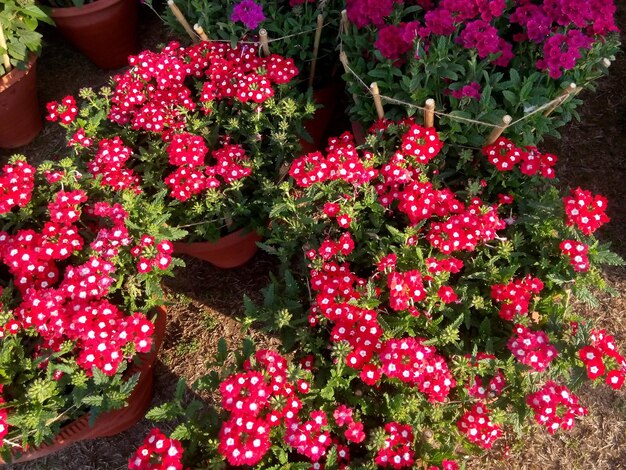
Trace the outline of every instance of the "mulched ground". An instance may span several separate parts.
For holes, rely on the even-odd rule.
[[[215,354],[217,340],[223,336],[232,346],[238,346],[244,336],[236,316],[242,314],[244,293],[258,299],[258,290],[266,285],[274,260],[260,253],[245,267],[228,271],[215,268],[203,262],[186,257],[187,267],[165,283],[173,301],[168,313],[168,330],[156,370],[156,386],[153,404],[161,403],[171,397],[178,379],[182,377],[191,382],[206,372],[205,363]],[[611,222],[601,232],[602,239],[612,242],[615,251],[626,258],[626,181],[624,169],[626,142],[626,95],[623,84],[626,79],[626,56],[622,53],[611,68],[611,77],[600,82],[598,92],[584,94],[585,106],[581,110],[582,122],[571,124],[562,131],[562,139],[549,141],[542,147],[560,156],[557,172],[564,188],[580,186],[608,197]],[[581,400],[590,410],[590,415],[581,420],[572,431],[551,437],[542,429],[536,428],[536,433],[520,443],[510,442],[510,457],[503,460],[501,447],[467,463],[469,469],[570,469],[601,470],[626,469],[626,392],[611,392],[605,385],[595,389],[589,386],[580,392]],[[7,467],[16,470],[109,470],[126,468],[127,459],[140,444],[151,426],[145,419],[130,429],[114,437],[79,443],[59,453],[35,462]],[[39,88],[43,114],[43,103],[74,93],[81,87],[106,85],[109,77],[63,41],[53,28],[45,31],[46,45],[39,63]],[[607,282],[621,294],[615,297],[601,296],[599,307],[592,310],[583,305],[574,306],[615,334],[618,344],[626,345],[626,268],[606,269]],[[14,153],[23,153],[33,161],[40,161],[64,153],[64,133],[59,126],[46,123],[40,136],[28,146],[14,151],[0,150],[0,161]],[[146,9],[141,16],[142,48],[153,48],[168,37],[155,15]],[[276,345],[277,341],[252,331],[255,341],[268,346]],[[626,31],[626,2],[619,1],[619,23]],[[211,397],[198,397],[210,401]]]

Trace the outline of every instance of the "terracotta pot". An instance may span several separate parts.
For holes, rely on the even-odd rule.
[[[13,69],[0,78],[0,147],[7,148],[16,148],[27,144],[37,136],[42,127],[42,121],[39,112],[37,96],[36,63],[36,58],[33,54],[26,70]]]
[[[258,250],[256,242],[262,240],[257,232],[241,229],[221,238],[216,242],[206,242],[188,243],[174,242],[174,254],[186,254],[208,262],[220,268],[233,268],[241,266],[250,260]]]
[[[300,141],[304,153],[310,153],[325,148],[326,144],[324,140],[326,136],[328,128],[337,107],[344,86],[343,81],[336,81],[326,86],[313,91],[313,98],[316,103],[323,106],[315,111],[314,117],[304,123],[304,127],[312,138],[312,142],[308,142],[303,139]]]
[[[93,3],[78,7],[53,8],[51,14],[52,18],[62,34],[100,68],[107,69],[114,69],[127,65],[127,57],[138,52],[139,45],[138,38],[138,0],[98,0]]]
[[[40,446],[23,453],[11,462],[18,463],[34,460],[59,451],[72,444],[84,440],[112,436],[120,433],[130,428],[144,417],[152,401],[154,380],[153,373],[153,367],[165,335],[166,321],[166,311],[165,307],[158,307],[155,324],[153,349],[148,353],[139,354],[136,360],[125,373],[129,377],[139,372],[141,374],[137,384],[130,396],[126,407],[99,415],[93,426],[89,426],[89,413],[84,415],[63,427],[51,443]],[[4,463],[1,458],[0,463]]]

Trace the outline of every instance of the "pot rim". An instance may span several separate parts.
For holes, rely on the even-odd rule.
[[[114,5],[128,0],[97,0],[94,2],[78,7],[70,6],[72,7],[62,7],[52,8],[51,12],[51,16],[53,19],[58,18],[70,18],[87,15],[103,10]],[[133,2],[138,0],[129,0]]]
[[[0,93],[6,90],[19,81],[28,74],[32,70],[35,63],[37,59],[37,55],[31,52],[27,63],[27,67],[24,71],[16,67],[12,68],[9,72],[4,74],[5,75],[0,76]]]

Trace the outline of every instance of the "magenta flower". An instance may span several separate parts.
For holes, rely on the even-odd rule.
[[[240,21],[249,29],[255,29],[266,18],[263,12],[262,6],[254,2],[254,0],[243,0],[234,7],[230,18],[232,22]]]

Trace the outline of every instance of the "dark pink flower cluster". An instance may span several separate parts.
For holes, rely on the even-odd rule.
[[[528,406],[533,409],[537,423],[546,426],[550,434],[554,434],[559,428],[567,430],[571,429],[574,425],[576,416],[583,416],[587,414],[588,410],[580,405],[577,397],[565,385],[558,385],[552,381],[548,381],[541,389],[534,393],[529,395],[526,400]]]
[[[592,330],[591,335],[591,345],[586,346],[579,350],[578,356],[583,362],[587,370],[587,374],[590,379],[594,380],[606,374],[605,381],[608,385],[617,390],[621,388],[626,377],[626,360],[618,351],[615,342],[615,338],[611,335],[607,335],[605,330]],[[613,362],[616,366],[607,371],[607,363]]]
[[[492,422],[489,416],[489,411],[483,403],[477,403],[458,420],[457,425],[458,430],[467,437],[469,441],[485,449],[490,449],[494,443],[502,434],[502,428]]]
[[[112,188],[116,190],[132,189],[136,192],[140,192],[139,183],[139,178],[133,170],[125,167],[127,162],[133,153],[131,148],[126,146],[120,137],[116,136],[111,139],[103,139],[99,142],[98,149],[94,157],[88,164],[89,172],[96,178],[102,176],[101,184]]]
[[[477,100],[480,100],[481,95],[480,88],[480,84],[475,81],[465,85],[458,89],[454,90],[447,90],[450,95],[455,98],[459,100],[466,98]]]
[[[605,213],[608,202],[606,198],[600,195],[594,195],[589,191],[577,188],[570,191],[571,195],[563,198],[564,205],[567,219],[566,223],[570,226],[574,225],[586,235],[590,235],[610,219]]]
[[[500,303],[499,316],[505,320],[513,320],[516,315],[527,315],[531,299],[533,294],[538,295],[544,287],[543,282],[539,279],[528,275],[522,279],[514,279],[506,284],[496,284],[491,287],[491,298]]]
[[[354,185],[364,184],[377,177],[378,173],[372,166],[369,154],[361,158],[357,152],[353,137],[350,133],[346,132],[339,137],[329,139],[325,157],[321,152],[310,153],[294,160],[290,168],[289,173],[299,187],[309,187],[315,184],[335,180],[341,180]]]
[[[329,448],[332,444],[331,434],[328,430],[328,423],[326,413],[320,410],[311,412],[308,420],[304,421],[296,420],[287,424],[286,430],[284,438],[284,442],[296,450],[296,452],[306,457],[312,462],[317,462],[325,456]]]
[[[588,50],[592,47],[594,40],[581,31],[575,29],[569,31],[565,34],[555,34],[546,39],[543,45],[543,58],[537,61],[536,66],[539,70],[547,70],[551,78],[556,79],[560,78],[564,71],[570,70],[574,68],[578,60],[582,57],[581,50]]]
[[[580,272],[587,272],[590,266],[588,255],[588,245],[574,240],[565,240],[560,244],[560,248],[563,254],[569,257],[570,263],[575,271]]]
[[[408,468],[412,468],[415,461],[415,454],[413,450],[413,445],[414,437],[413,428],[408,424],[404,425],[396,422],[391,422],[386,424],[384,428],[387,434],[383,447],[379,449],[375,457],[375,461],[378,466],[385,468],[390,467],[395,469]]]
[[[241,21],[248,29],[252,30],[256,28],[260,23],[266,19],[265,14],[264,16],[262,6],[254,2],[254,0],[242,0],[235,5],[230,17],[230,21],[234,22]]]
[[[531,367],[535,370],[540,372],[545,370],[551,361],[555,359],[558,355],[556,348],[549,343],[549,339],[547,335],[544,331],[533,331],[522,325],[517,324],[514,330],[515,335],[511,337],[507,343],[507,347],[516,358],[522,363]]]
[[[433,466],[428,467],[428,470],[459,470],[459,465],[455,461],[447,460],[443,460],[441,465],[441,469],[437,466],[433,465]]]
[[[137,269],[139,273],[147,273],[151,271],[155,268],[162,270],[166,270],[170,265],[172,261],[173,245],[169,240],[164,240],[156,244],[154,237],[144,234],[141,238],[140,243],[131,249],[131,256],[138,258]]]
[[[349,20],[359,28],[372,24],[378,27],[383,26],[385,17],[389,16],[393,10],[395,3],[402,3],[402,0],[347,0],[346,4],[347,12]]]
[[[3,167],[0,176],[0,215],[10,211],[15,207],[24,207],[30,202],[34,186],[35,172],[35,168],[30,165],[24,160],[18,160],[13,164],[8,164]]]
[[[103,202],[98,202],[91,206],[87,206],[84,212],[91,216],[98,217],[97,231],[96,236],[90,246],[101,258],[109,260],[118,255],[120,248],[130,245],[132,241],[126,225],[128,214],[119,203],[112,204]]]
[[[520,171],[524,174],[530,176],[540,173],[544,177],[550,179],[554,178],[555,173],[553,168],[557,161],[557,156],[547,153],[543,154],[535,147],[527,147],[524,149],[517,147],[511,140],[501,137],[493,144],[483,148],[483,153],[494,166],[500,171],[511,171],[519,165]]]
[[[165,435],[157,428],[153,428],[144,441],[142,446],[138,448],[134,455],[128,460],[128,470],[182,470],[183,466],[182,462],[183,450],[181,443],[175,439],[169,438]]]
[[[63,124],[68,125],[74,121],[78,112],[75,100],[72,96],[67,96],[62,99],[60,103],[55,101],[47,103],[46,107],[48,112],[46,119],[52,122],[60,121]]]

